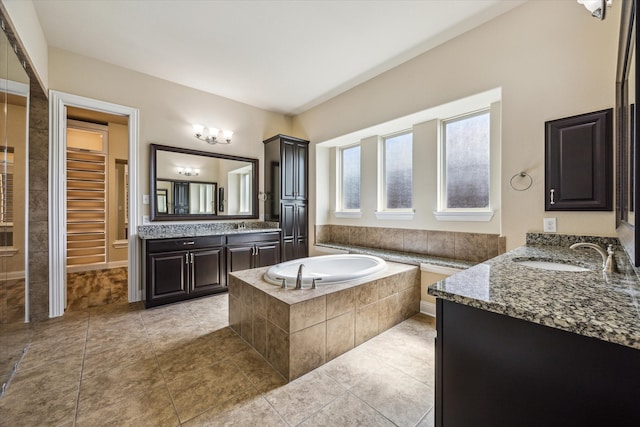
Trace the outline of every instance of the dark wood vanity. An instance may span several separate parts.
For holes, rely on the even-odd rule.
[[[177,238],[148,239],[144,241],[143,248],[144,269],[146,289],[145,308],[227,291],[227,277],[230,272],[272,265],[281,261],[281,234],[277,231],[266,231]]]

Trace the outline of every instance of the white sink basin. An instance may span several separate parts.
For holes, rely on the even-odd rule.
[[[573,272],[585,272],[590,271],[590,269],[577,265],[559,262],[544,260],[518,259],[514,259],[514,261],[521,265],[528,267],[546,270],[556,271]]]

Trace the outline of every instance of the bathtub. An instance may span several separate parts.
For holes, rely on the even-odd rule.
[[[387,266],[384,260],[375,256],[352,254],[342,254],[338,255],[328,255],[298,259],[274,265],[265,273],[264,278],[267,282],[280,286],[284,277],[288,287],[295,287],[296,279],[300,264],[304,264],[302,272],[302,281],[303,287],[310,287],[314,278],[322,278],[317,282],[317,286],[340,283],[369,276],[386,270]]]

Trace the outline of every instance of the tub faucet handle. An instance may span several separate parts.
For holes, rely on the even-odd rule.
[[[282,289],[287,289],[286,278],[282,277],[276,277],[276,280],[280,280],[282,281],[281,286]]]
[[[321,281],[322,279],[323,278],[314,277],[312,280],[312,284],[311,289],[315,289],[317,288],[316,283],[317,281]]]

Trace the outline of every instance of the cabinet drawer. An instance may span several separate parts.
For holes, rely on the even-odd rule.
[[[180,250],[186,250],[224,245],[224,240],[225,236],[221,235],[219,236],[201,236],[189,238],[164,239],[152,240],[147,240],[147,253],[153,253]]]
[[[258,233],[236,234],[227,236],[227,244],[237,244],[258,242],[273,241],[279,242],[280,238],[280,232],[266,232],[264,233]]]

